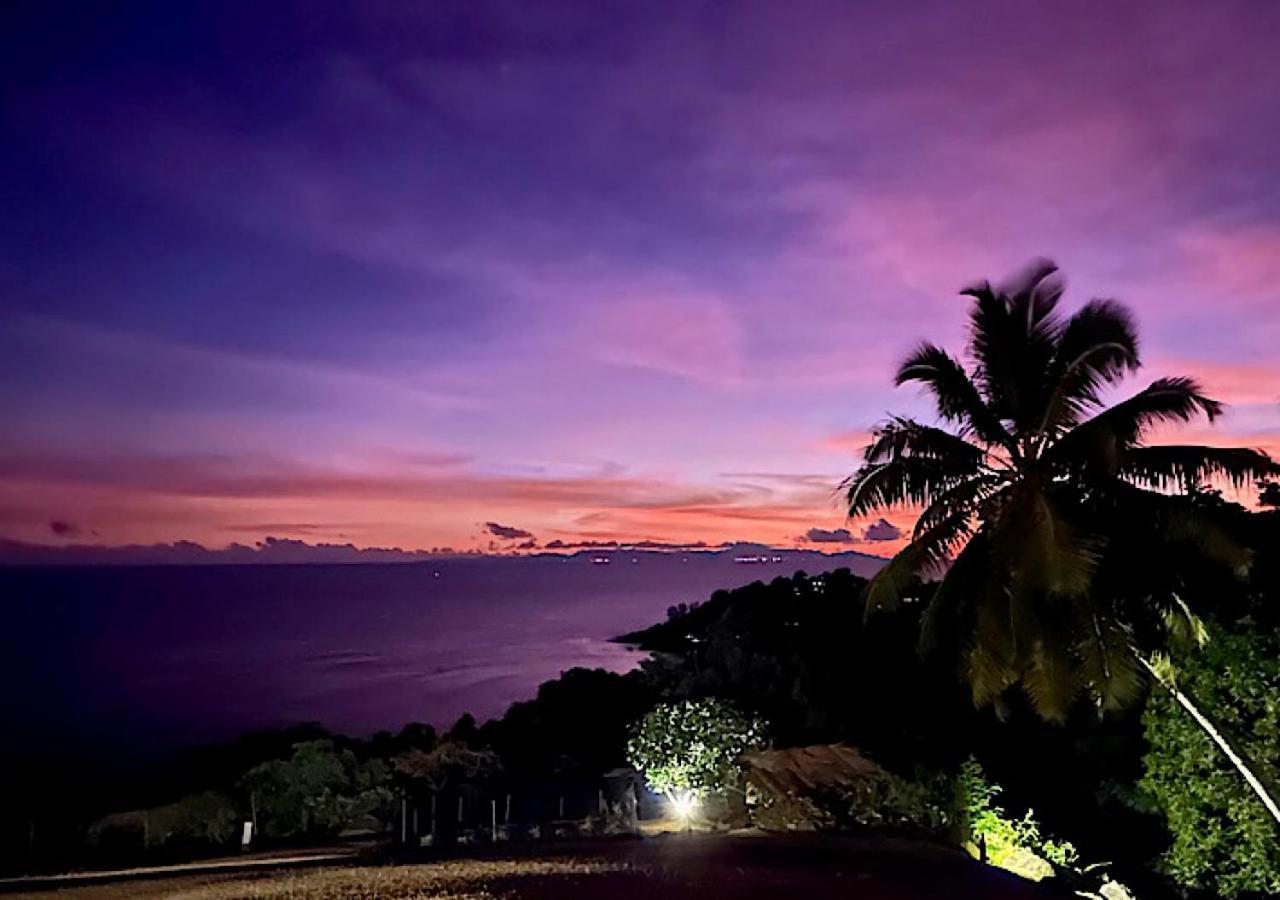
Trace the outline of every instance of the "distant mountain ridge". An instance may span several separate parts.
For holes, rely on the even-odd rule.
[[[800,567],[806,562],[828,567],[834,564],[879,566],[885,559],[875,555],[852,550],[832,552],[803,548],[780,548],[758,543],[738,542],[712,547],[686,544],[664,544],[648,541],[625,544],[603,543],[597,546],[562,545],[564,549],[544,549],[526,553],[486,553],[477,551],[431,550],[407,550],[400,548],[358,547],[352,544],[309,543],[298,540],[269,537],[255,545],[233,544],[223,549],[210,549],[189,540],[163,544],[110,546],[94,544],[45,545],[0,539],[0,565],[197,565],[427,563],[441,560],[539,558],[598,561],[602,564],[624,564],[629,560],[676,557],[723,561],[741,565]]]

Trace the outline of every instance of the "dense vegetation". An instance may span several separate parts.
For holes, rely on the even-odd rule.
[[[1212,889],[1226,898],[1245,892],[1280,893],[1280,845],[1273,820],[1250,789],[1168,692],[1155,690],[1144,715],[1145,734],[1150,747],[1145,757],[1145,773],[1138,786],[1166,817],[1173,841],[1161,860],[1161,868],[1182,884]],[[1215,626],[1203,650],[1180,661],[1176,686],[1211,711],[1218,727],[1230,731],[1236,748],[1254,762],[1272,766],[1280,759],[1280,635],[1241,627],[1231,631]]]

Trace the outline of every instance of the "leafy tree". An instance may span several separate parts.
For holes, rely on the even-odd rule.
[[[1163,870],[1184,886],[1209,888],[1228,898],[1244,892],[1280,893],[1280,849],[1268,811],[1255,793],[1240,781],[1206,734],[1181,708],[1178,693],[1195,695],[1199,708],[1213,710],[1214,727],[1232,733],[1232,746],[1251,760],[1274,762],[1280,755],[1280,640],[1275,633],[1250,629],[1235,633],[1214,627],[1204,651],[1179,661],[1176,679],[1170,682],[1171,690],[1154,694],[1143,717],[1149,748],[1144,760],[1145,774],[1138,785],[1165,814],[1174,841],[1161,860]]]
[[[737,760],[744,752],[766,746],[765,727],[761,721],[746,715],[728,703],[715,699],[702,699],[660,704],[642,718],[628,747],[628,759],[644,776],[651,789],[673,800],[722,792],[737,785]]]
[[[382,760],[360,761],[350,748],[338,749],[332,740],[316,740],[296,745],[291,758],[266,761],[252,768],[241,782],[262,833],[269,836],[324,835],[336,834],[362,816],[386,812],[390,796],[386,786],[389,774]]]

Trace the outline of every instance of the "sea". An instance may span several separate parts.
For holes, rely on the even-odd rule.
[[[417,721],[445,726],[467,712],[482,721],[533,695],[538,685],[577,665],[622,672],[637,665],[641,655],[609,638],[665,619],[669,606],[705,600],[712,592],[803,570],[813,573],[846,567],[867,575],[882,562],[871,556],[780,551],[744,560],[730,553],[625,553],[516,557],[447,557],[414,563],[323,565],[28,566],[0,568],[0,716],[7,750],[37,754],[79,746],[107,756],[150,753],[226,740],[246,731],[313,721],[348,734],[365,735]]]

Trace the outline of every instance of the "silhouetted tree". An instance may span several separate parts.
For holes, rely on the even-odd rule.
[[[1280,508],[1280,481],[1264,481],[1259,483],[1259,504],[1265,507],[1276,508]]]
[[[481,740],[498,751],[508,772],[523,775],[573,771],[596,775],[625,763],[624,749],[629,727],[657,698],[649,681],[637,672],[621,675],[601,669],[573,668],[540,686],[534,699],[513,704],[502,718],[485,724],[481,729]]]
[[[1217,418],[1223,408],[1188,377],[1162,378],[1116,405],[1104,407],[1102,395],[1140,367],[1137,336],[1128,310],[1112,300],[1094,300],[1066,319],[1056,312],[1063,290],[1054,265],[1042,260],[1004,290],[984,282],[961,293],[972,298],[969,344],[971,371],[941,348],[925,342],[901,364],[895,382],[924,384],[949,430],[898,417],[876,431],[859,470],[844,483],[850,516],[864,516],[903,504],[923,507],[910,541],[871,581],[865,593],[868,611],[895,605],[925,574],[944,573],[923,620],[921,638],[925,650],[950,634],[975,704],[1003,709],[1010,690],[1021,689],[1042,717],[1060,722],[1082,696],[1102,710],[1119,710],[1142,694],[1155,654],[1199,638],[1201,626],[1168,574],[1183,555],[1200,554],[1239,572],[1248,558],[1215,520],[1213,504],[1198,496],[1197,487],[1215,478],[1241,486],[1278,472],[1274,462],[1257,450],[1185,445],[1155,447],[1144,442],[1156,425]]]

